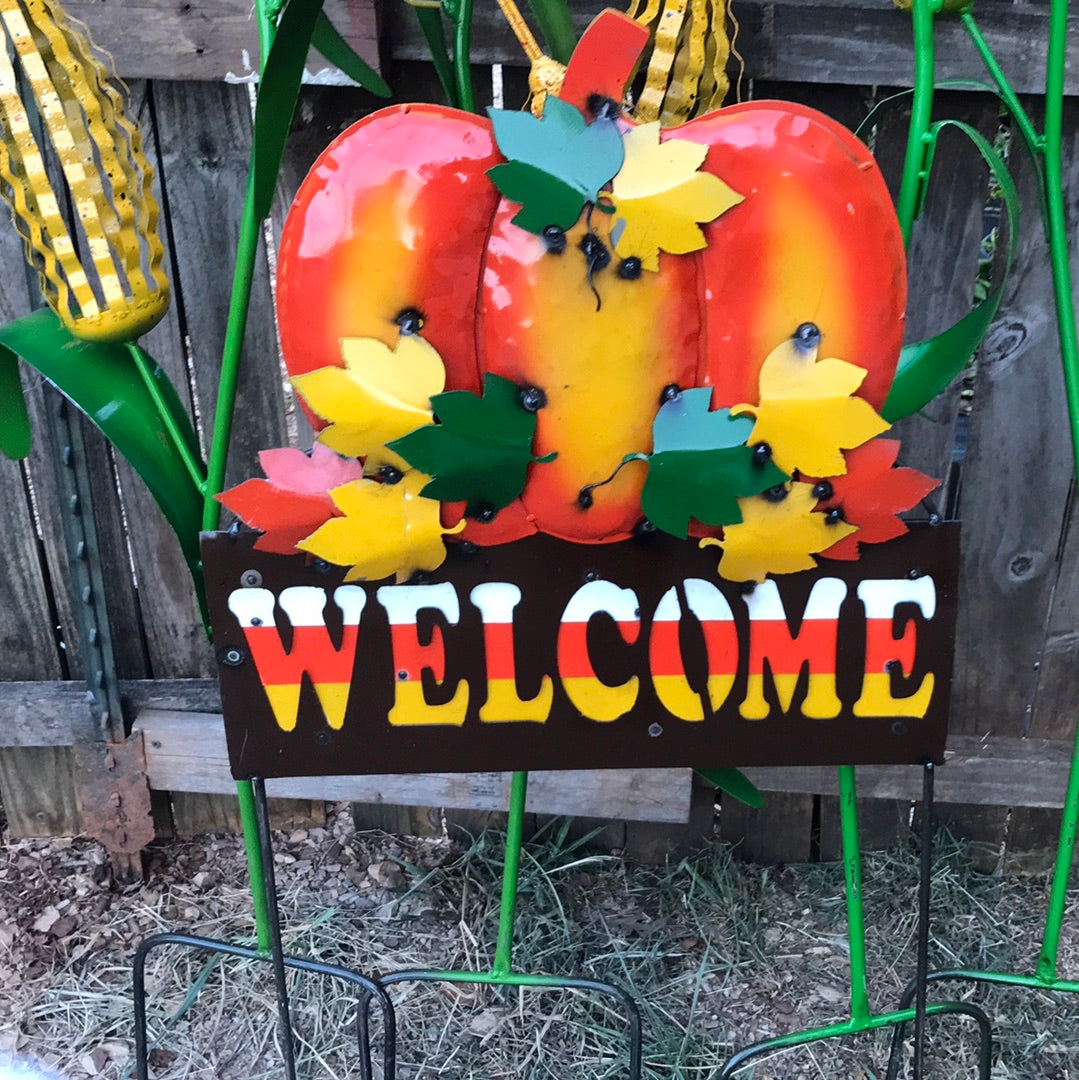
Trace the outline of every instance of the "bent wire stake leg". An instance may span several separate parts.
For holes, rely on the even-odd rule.
[[[370,1048],[366,1018],[372,997],[378,1001],[383,1016],[384,1044],[383,1079],[393,1080],[395,1072],[396,1028],[394,1013],[387,992],[376,980],[337,965],[286,955],[283,948],[273,865],[272,841],[264,780],[255,777],[250,784],[260,854],[265,870],[263,882],[265,909],[268,913],[266,929],[270,944],[268,949],[234,945],[220,940],[179,933],[162,933],[146,939],[137,948],[133,963],[133,985],[135,1032],[135,1064],[137,1080],[148,1080],[148,1049],[145,980],[145,967],[148,956],[154,949],[171,944],[212,953],[271,963],[272,967],[285,1078],[296,1079],[295,1046],[291,1022],[286,973],[288,969],[340,979],[357,989],[357,1017],[363,1017],[363,1023],[356,1022],[361,1077],[372,1076]]]
[[[977,27],[969,8],[962,20],[1034,158],[1042,190],[1042,209],[1049,252],[1057,327],[1076,473],[1079,477],[1079,338],[1077,334],[1073,287],[1068,255],[1068,240],[1063,188],[1062,153],[1063,105],[1068,26],[1068,0],[1051,0],[1046,72],[1045,120],[1043,134],[1038,132]],[[953,980],[1072,993],[1079,993],[1079,981],[1057,978],[1060,936],[1066,903],[1068,878],[1072,866],[1079,823],[1079,728],[1077,724],[1041,949],[1034,974],[965,969],[937,971],[927,975],[930,983]],[[901,1002],[908,1005],[917,989],[913,985],[907,988]],[[897,1027],[892,1046],[898,1046],[903,1036],[903,1027]],[[891,1067],[887,1076],[893,1080],[897,1074]],[[916,8],[926,0],[914,0]]]
[[[622,1008],[627,1023],[629,1044],[628,1073],[630,1080],[640,1080],[642,1069],[642,1024],[639,1010],[633,996],[621,986],[591,979],[513,972],[512,967],[512,946],[528,773],[521,771],[512,773],[499,923],[494,962],[489,972],[460,970],[408,969],[387,973],[376,980],[382,990],[399,982],[436,982],[558,990],[578,990],[602,995],[614,999]],[[357,1021],[361,1042],[367,1038],[367,1010],[362,1000]],[[362,1080],[370,1080],[369,1074],[365,1072]]]
[[[978,1080],[990,1080],[992,1033],[990,1020],[978,1006],[963,1002],[927,1003],[923,992],[916,1008],[911,1008],[909,996],[900,1010],[878,1014],[871,1013],[867,991],[861,861],[854,767],[842,765],[839,769],[840,811],[850,953],[850,1020],[793,1033],[757,1043],[735,1053],[716,1076],[716,1080],[726,1080],[756,1059],[782,1050],[831,1038],[868,1032],[883,1027],[904,1025],[912,1019],[918,1024],[914,1064],[914,1080],[923,1078],[921,1044],[924,1039],[924,1021],[927,1016],[957,1014],[972,1018],[979,1027]],[[919,890],[918,961],[918,986],[927,970],[927,958],[931,857],[931,815],[933,791],[933,765],[927,764],[923,772],[923,819]],[[899,1064],[893,1050],[892,1062]]]

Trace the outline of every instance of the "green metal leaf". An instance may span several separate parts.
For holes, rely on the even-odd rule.
[[[391,96],[391,89],[379,74],[364,61],[338,31],[323,10],[317,17],[312,38],[312,45],[325,59],[338,68],[355,82],[377,96],[387,98]]]
[[[661,530],[683,539],[687,537],[690,520],[695,519],[705,525],[718,526],[738,524],[743,520],[737,499],[754,495],[785,482],[789,477],[770,460],[758,461],[748,445],[707,450],[676,450],[655,454],[649,459],[648,472],[641,498],[643,512],[647,518]]]
[[[1019,202],[1014,182],[1001,156],[979,131],[960,121],[942,121],[933,125],[929,134],[932,150],[942,131],[949,127],[958,128],[973,142],[997,180],[1008,217],[1008,241],[1005,268],[1000,282],[986,298],[950,328],[930,339],[905,346],[901,353],[894,382],[880,414],[891,423],[917,412],[945,388],[966,365],[984,337],[998,310],[1015,252],[1019,228]]]
[[[460,104],[456,86],[454,72],[445,40],[441,8],[417,4],[412,6],[428,47],[435,70],[449,106],[459,108]]]
[[[255,114],[252,159],[251,190],[256,217],[261,220],[270,214],[280,164],[297,102],[304,67],[318,18],[322,10],[323,0],[288,0],[281,13],[273,43],[266,58],[259,84]]]
[[[883,419],[893,423],[918,411],[945,389],[966,365],[984,337],[999,308],[1002,292],[998,286],[986,299],[950,328],[933,338],[908,344],[902,349],[893,383],[882,410]]]
[[[471,508],[488,507],[494,511],[507,505],[524,490],[528,465],[534,461],[531,450],[537,422],[535,414],[524,409],[519,402],[519,389],[514,382],[490,373],[485,376],[482,399],[466,391],[452,391],[432,396],[431,405],[439,424],[423,426],[386,446],[433,479],[422,490],[423,496],[444,501],[466,501]]]
[[[754,809],[758,809],[764,805],[763,795],[756,787],[740,770],[733,768],[704,769],[699,768],[694,771],[719,790],[735,798]]]
[[[18,359],[15,353],[0,345],[0,450],[7,458],[18,459],[26,457],[31,447],[31,434],[28,414],[18,371]]]
[[[752,496],[790,479],[769,458],[759,459],[746,443],[755,425],[751,417],[732,417],[728,409],[710,410],[712,390],[706,387],[685,390],[662,404],[653,423],[653,453],[648,460],[648,473],[641,496],[643,514],[658,528],[680,538],[686,539],[691,518],[710,526],[732,525],[743,521],[737,499]]]
[[[563,64],[568,63],[577,42],[577,34],[573,24],[566,0],[530,0],[530,6],[538,22],[548,55]]]
[[[203,496],[175,447],[150,392],[137,370],[129,345],[88,342],[74,337],[51,310],[43,309],[0,328],[0,348],[23,359],[53,385],[94,423],[142,478],[176,535],[197,584],[201,581],[199,538]],[[197,438],[167,376],[145,353],[141,353],[182,440],[197,453]]]
[[[514,225],[540,235],[549,226],[557,226],[565,230],[572,227],[580,215],[585,199],[579,192],[556,177],[534,166],[518,161],[512,161],[495,166],[488,171],[488,175],[505,198],[521,204],[521,208],[512,219]]]

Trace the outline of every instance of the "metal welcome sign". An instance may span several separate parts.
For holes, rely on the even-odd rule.
[[[536,537],[492,550],[452,544],[443,567],[417,583],[343,583],[341,571],[302,556],[284,557],[255,551],[250,534],[208,534],[203,547],[231,759],[237,777],[319,774],[738,764],[913,763],[942,760],[956,602],[957,526],[914,527],[907,536],[867,552],[862,559],[747,587],[716,579],[713,559],[701,549],[657,535],[597,549]]]

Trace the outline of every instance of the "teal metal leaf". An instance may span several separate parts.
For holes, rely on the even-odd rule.
[[[770,460],[758,461],[751,447],[737,446],[710,450],[673,450],[653,455],[649,460],[648,473],[641,496],[643,512],[650,521],[663,531],[683,539],[687,537],[690,520],[694,519],[708,526],[733,525],[743,521],[737,499],[754,495],[784,482],[790,478]]]
[[[199,542],[203,495],[177,451],[150,392],[139,373],[130,350],[139,346],[89,342],[74,337],[51,310],[43,309],[0,328],[0,348],[6,355],[15,354],[35,369],[93,422],[142,478],[176,535],[197,584],[201,581]],[[197,437],[169,379],[151,358],[142,353],[162,400],[182,438],[195,455],[198,451]]]
[[[558,182],[557,192],[562,192],[562,186],[575,192],[579,198],[578,213],[585,202],[596,202],[601,188],[617,174],[624,160],[624,148],[621,134],[613,120],[608,117],[598,117],[590,125],[575,107],[550,95],[546,100],[542,118],[538,119],[526,112],[488,109],[499,149],[509,162],[525,166]],[[504,195],[514,201],[522,201],[503,188],[499,182],[499,165],[488,173]],[[522,178],[533,175],[524,169],[500,176],[516,181],[519,192]],[[538,220],[544,216],[537,205],[535,215],[530,212],[529,220]],[[535,194],[540,198],[551,193],[539,186]]]
[[[9,349],[0,345],[0,450],[7,458],[18,459],[26,457],[31,448],[31,434],[28,414],[18,371],[18,357]]]
[[[754,809],[762,808],[764,799],[760,791],[740,770],[732,768],[718,768],[716,769],[695,769],[697,774],[713,785],[716,789],[728,794]]]
[[[363,88],[380,97],[387,98],[391,96],[391,89],[381,76],[363,60],[336,28],[325,13],[321,10],[316,20],[312,38],[312,45],[326,59]]]
[[[709,386],[684,390],[662,405],[653,423],[653,449],[655,453],[679,450],[710,450],[745,445],[752,431],[755,421],[749,417],[732,417],[728,409],[709,411],[713,391]]]
[[[431,397],[432,410],[440,423],[427,425],[387,444],[388,448],[403,457],[410,465],[433,478],[420,493],[428,498],[449,502],[466,501],[471,512],[479,508],[501,509],[519,495],[525,486],[528,465],[534,461],[531,450],[537,422],[535,414],[521,407],[518,386],[510,380],[489,373],[485,375],[482,399],[467,391],[451,391]]]
[[[261,220],[270,213],[281,160],[297,102],[304,67],[318,18],[322,10],[323,0],[288,0],[282,11],[272,45],[266,58],[259,84],[255,114],[250,187],[256,217]]]
[[[565,230],[573,226],[579,217],[585,201],[579,192],[556,177],[534,166],[518,161],[512,161],[492,167],[487,173],[504,197],[522,205],[511,221],[525,230],[540,234],[549,226],[557,226]]]

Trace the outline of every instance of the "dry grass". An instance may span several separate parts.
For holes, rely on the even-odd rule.
[[[556,824],[528,846],[522,870],[515,958],[517,968],[619,981],[638,997],[645,1019],[647,1077],[674,1080],[709,1078],[735,1048],[750,1041],[842,1018],[846,1007],[847,951],[841,869],[837,864],[765,868],[742,865],[721,845],[663,868],[637,867],[569,843]],[[240,842],[232,837],[162,844],[153,852],[147,884],[123,891],[109,886],[100,850],[88,842],[10,842],[0,851],[0,1050],[34,1058],[67,1079],[131,1077],[130,958],[139,938],[166,928],[242,940],[252,932]],[[278,836],[277,868],[288,949],[370,973],[412,966],[485,968],[491,964],[498,916],[501,838],[486,834],[465,845],[354,832],[346,808],[339,807],[328,828]],[[604,998],[563,991],[504,990],[440,984],[394,987],[402,1080],[478,1080],[621,1077],[626,1073],[621,1019]],[[269,968],[170,948],[157,952],[148,970],[155,1080],[279,1077]],[[933,963],[1028,970],[1035,960],[1046,882],[975,875],[959,846],[942,838],[935,863]],[[1079,1002],[1068,996],[958,988],[990,1009],[1000,1037],[994,1080],[1066,1080],[1079,1075]],[[916,853],[901,850],[867,857],[865,879],[871,992],[876,1008],[891,1007],[913,969]],[[353,997],[322,978],[295,976],[292,990],[303,1077],[356,1077]],[[740,1074],[758,1080],[873,1080],[883,1074],[887,1035],[821,1043],[785,1053]],[[974,1040],[969,1022],[952,1018],[932,1023],[932,1077],[947,1079],[973,1076]],[[1062,946],[1061,974],[1076,973],[1079,940],[1068,919]]]

